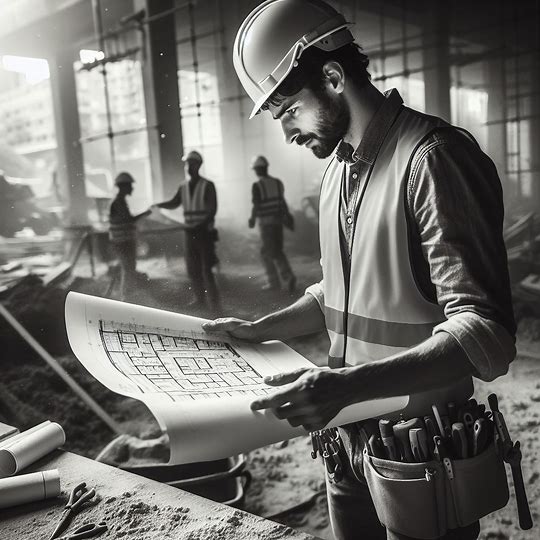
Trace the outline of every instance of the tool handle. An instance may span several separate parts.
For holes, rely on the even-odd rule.
[[[528,530],[532,528],[533,524],[523,478],[519,457],[519,460],[514,461],[511,465],[515,493],[518,510],[519,523],[522,530]],[[519,440],[515,444],[511,452],[514,453],[519,452],[519,455],[521,455]]]
[[[403,461],[408,462],[414,462],[414,458],[411,451],[409,435],[409,428],[402,423],[399,423],[394,426],[394,436],[397,442],[398,447],[402,457]]]
[[[488,396],[488,402],[493,413],[494,412],[499,412],[498,399],[496,394],[493,393]]]

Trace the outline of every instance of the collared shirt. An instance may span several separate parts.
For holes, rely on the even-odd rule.
[[[447,320],[437,326],[433,333],[447,332],[457,340],[474,366],[476,375],[483,380],[491,380],[506,372],[515,355],[515,324],[511,299],[506,252],[502,235],[503,211],[501,186],[494,164],[471,137],[441,121],[441,125],[419,147],[412,158],[407,187],[406,212],[410,227],[410,252],[412,266],[419,289],[428,299],[442,305]],[[336,151],[336,158],[346,162],[344,177],[335,180],[342,182],[342,229],[350,252],[355,207],[360,201],[362,190],[383,140],[402,105],[401,96],[394,90],[387,93],[385,100],[373,117],[357,149],[353,152],[351,146],[341,142]],[[307,289],[323,307],[324,299],[322,284],[317,284]]]

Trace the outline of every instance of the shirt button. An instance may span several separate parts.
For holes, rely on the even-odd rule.
[[[352,217],[348,216],[350,217],[347,217],[347,220],[346,220],[349,225],[352,224]]]
[[[352,175],[353,180],[354,179],[357,179],[358,175],[355,171]]]

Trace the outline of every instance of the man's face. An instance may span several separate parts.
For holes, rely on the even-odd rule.
[[[262,166],[257,166],[253,168],[253,169],[257,177],[263,177],[267,176],[267,168]]]
[[[187,159],[185,162],[184,166],[185,174],[191,178],[198,176],[198,173],[201,165],[198,160],[191,159]]]
[[[317,158],[323,159],[329,156],[346,133],[350,123],[350,114],[348,106],[342,94],[330,94],[326,88],[316,92],[306,88],[292,96],[286,98],[279,106],[269,105],[269,109],[274,119],[279,119],[285,136],[285,140],[289,144],[295,142],[300,145],[304,145],[311,150]]]

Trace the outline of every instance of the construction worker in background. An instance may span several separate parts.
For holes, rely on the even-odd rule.
[[[445,517],[452,499],[439,501],[439,491],[423,471],[410,482],[400,482],[412,469],[390,460],[377,476],[362,435],[366,422],[339,427],[339,437],[323,429],[343,408],[351,404],[392,396],[409,395],[408,406],[387,416],[389,421],[431,415],[433,405],[450,403],[462,408],[473,392],[473,376],[488,382],[506,373],[515,355],[515,329],[505,246],[502,235],[503,205],[500,181],[492,161],[484,154],[472,136],[440,119],[405,107],[396,89],[382,93],[370,82],[367,57],[355,43],[345,18],[323,0],[268,0],[250,12],[238,32],[232,53],[238,78],[254,102],[251,118],[264,109],[280,122],[286,142],[307,147],[317,158],[331,158],[322,179],[320,202],[320,234],[322,281],[308,288],[305,295],[292,305],[253,322],[234,318],[219,319],[203,326],[208,332],[226,332],[233,337],[252,341],[283,340],[327,329],[330,338],[329,369],[306,368],[265,378],[266,383],[276,387],[276,392],[251,403],[253,410],[270,409],[279,418],[313,432],[315,457],[319,448],[326,462],[329,513],[336,540],[427,538],[477,539],[484,501],[456,500],[467,506],[467,517],[457,523]],[[428,498],[419,503],[416,488],[425,485]],[[489,483],[493,471],[485,472],[474,485]],[[472,459],[467,474],[483,474]],[[401,475],[396,482],[389,480],[398,466]],[[369,493],[365,470],[376,489]]]
[[[136,222],[140,219],[150,215],[151,209],[137,215],[132,215],[127,204],[126,197],[132,194],[133,190],[133,185],[135,181],[129,173],[125,172],[121,172],[115,179],[115,184],[118,189],[118,193],[110,205],[109,214],[109,237],[112,247],[116,254],[120,263],[121,281],[120,287],[121,291],[121,300],[125,302],[128,291],[133,290],[136,280],[136,253],[137,249]]]
[[[294,292],[296,280],[286,256],[283,251],[283,225],[294,231],[294,219],[290,213],[284,197],[284,187],[282,181],[268,175],[268,161],[264,156],[260,155],[253,158],[251,166],[259,180],[252,185],[252,212],[248,222],[250,228],[254,228],[258,219],[262,243],[261,254],[268,279],[268,283],[264,286],[262,290],[276,290],[280,288],[280,278],[290,294]]]
[[[153,206],[164,209],[174,209],[183,206],[185,226],[185,260],[194,295],[193,305],[201,307],[208,307],[215,311],[220,311],[220,299],[212,268],[218,261],[216,254],[215,245],[218,238],[214,223],[217,210],[217,198],[214,183],[202,177],[199,172],[204,159],[198,151],[191,151],[183,157],[185,172],[188,181],[182,183],[173,198],[168,201],[159,203]]]

